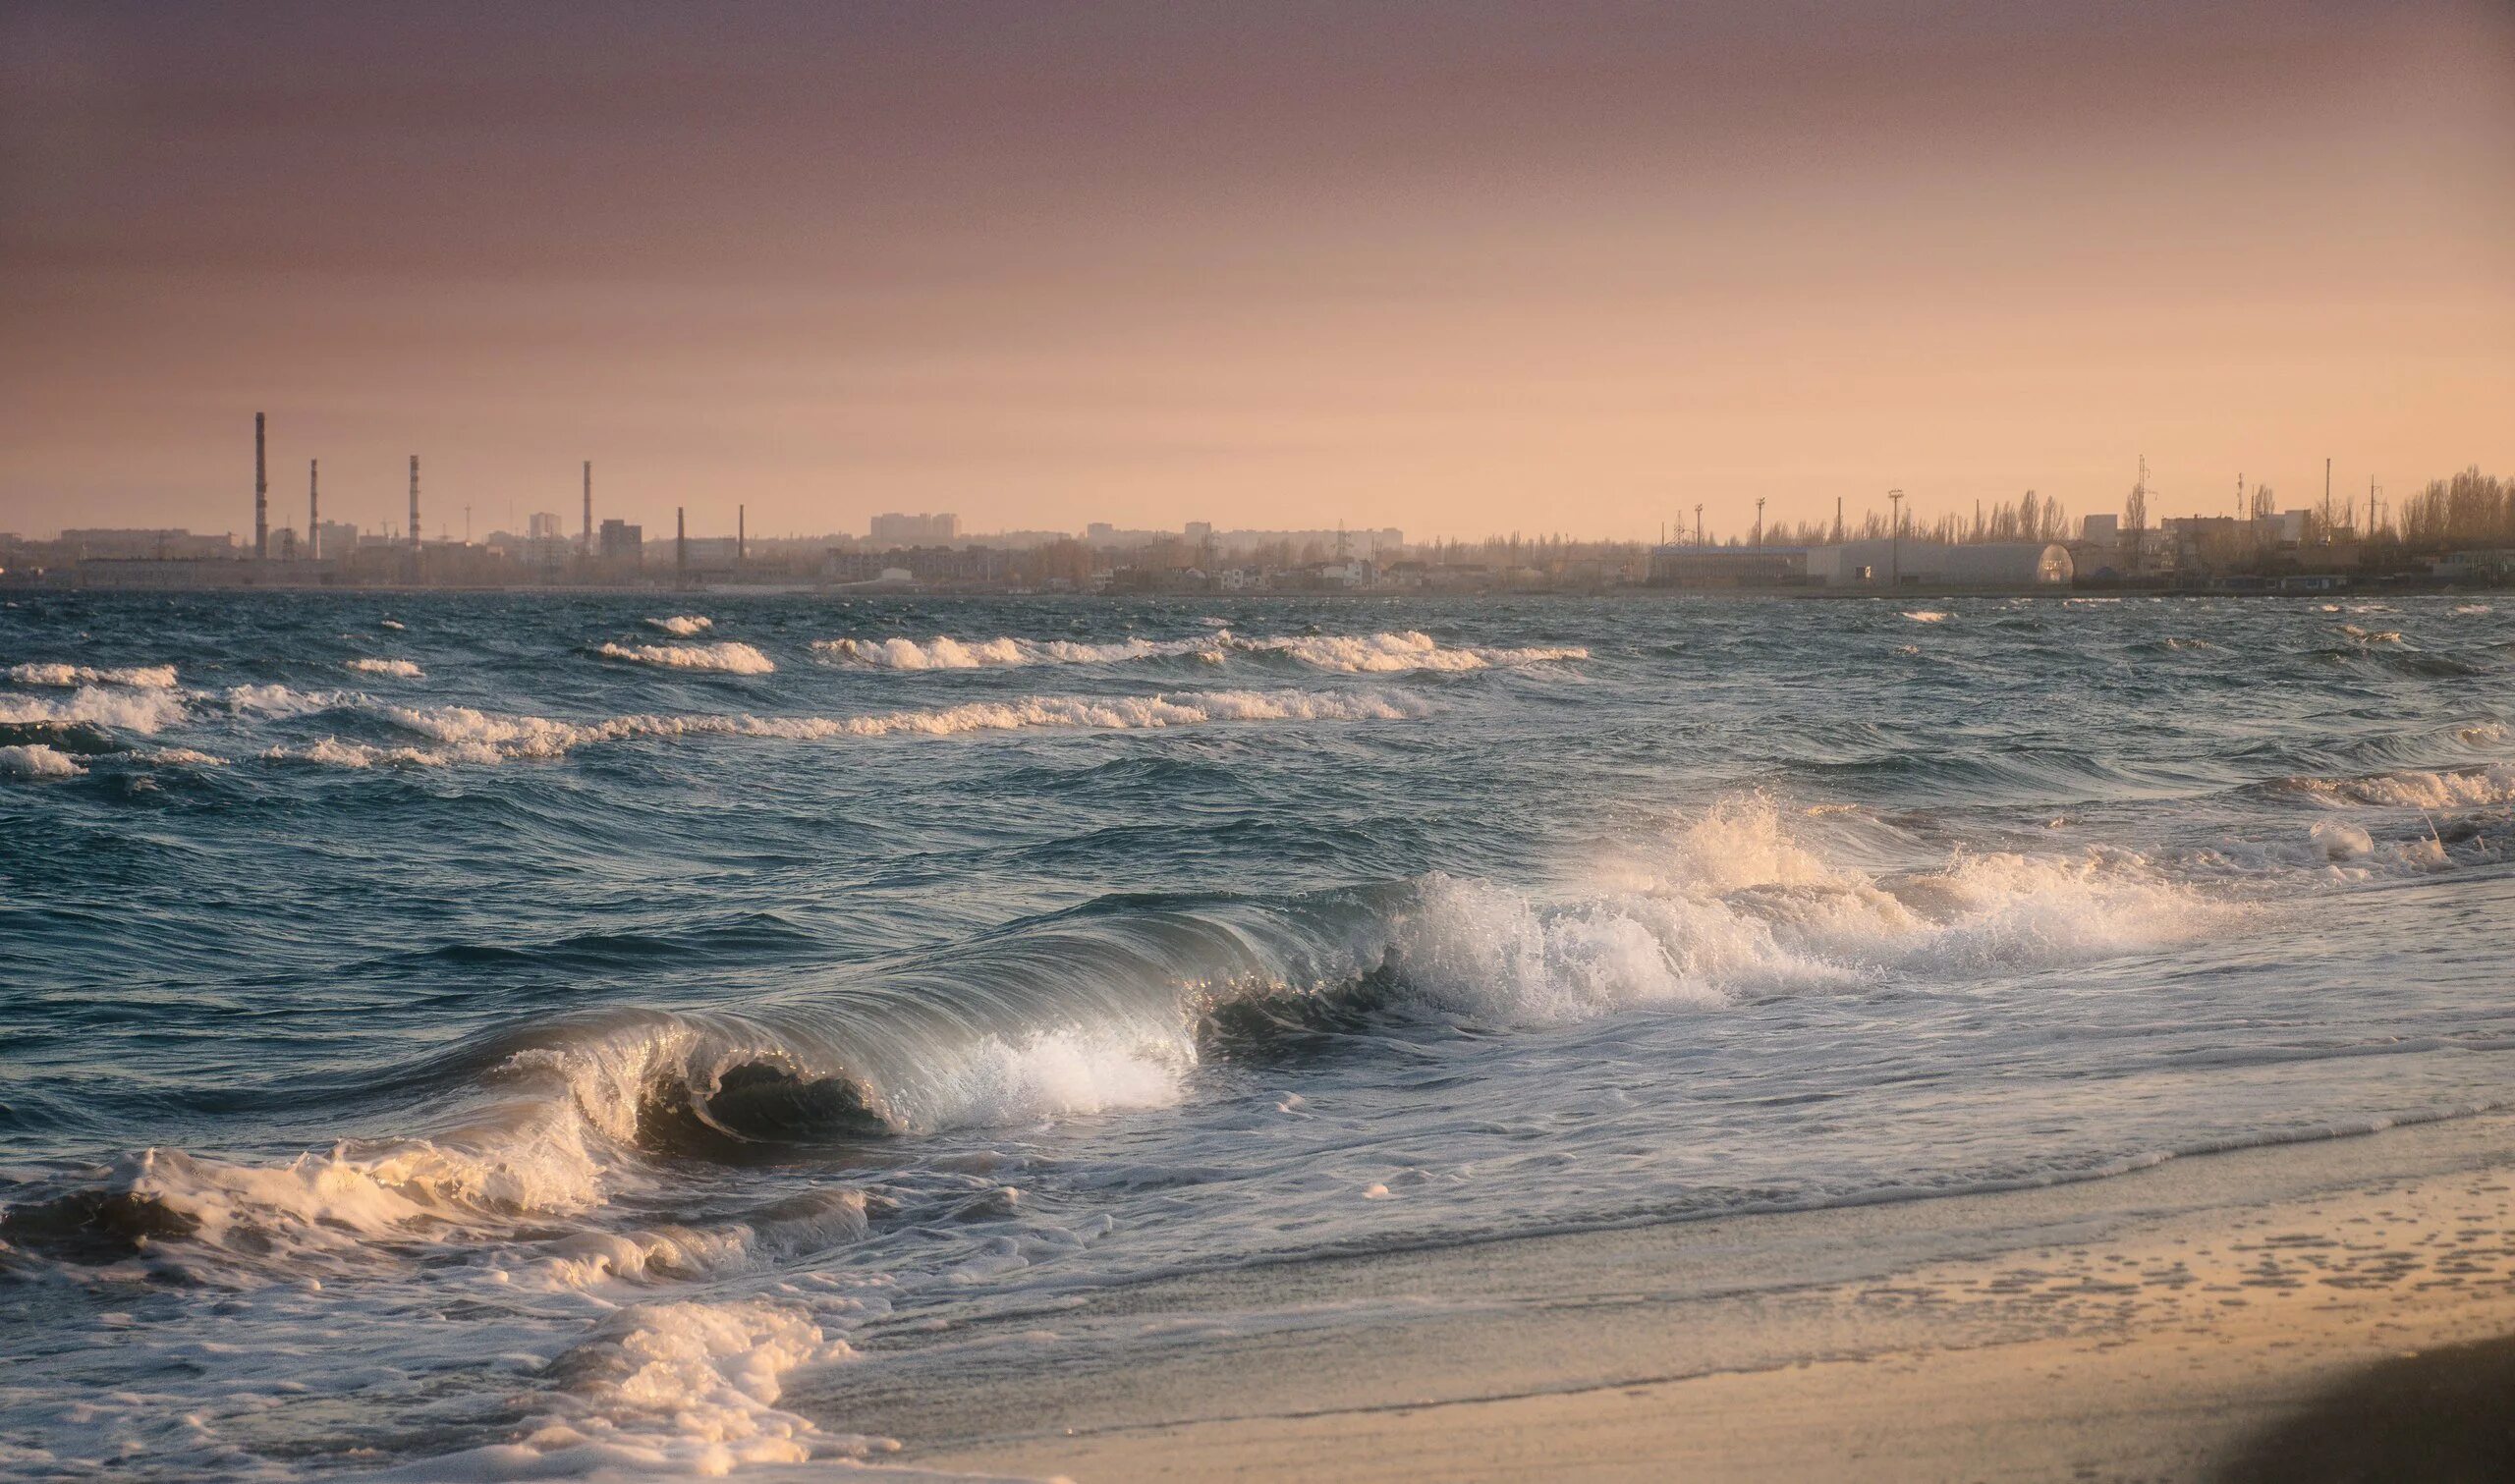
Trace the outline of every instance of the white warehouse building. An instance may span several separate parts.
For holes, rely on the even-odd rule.
[[[1948,544],[1907,538],[1899,542],[1881,539],[1812,548],[1807,557],[1810,580],[1824,586],[2021,587],[2070,583],[2074,575],[2074,563],[2066,547],[2055,543],[2022,542]]]

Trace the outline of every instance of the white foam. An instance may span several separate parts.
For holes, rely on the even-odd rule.
[[[690,637],[712,628],[712,618],[695,615],[678,615],[658,618],[650,617],[642,621],[648,627],[677,637]]]
[[[185,1220],[192,1244],[215,1260],[285,1273],[301,1272],[308,1262],[377,1261],[377,1241],[438,1234],[449,1228],[500,1232],[522,1217],[584,1212],[604,1200],[604,1168],[586,1141],[584,1125],[565,1103],[517,1109],[511,1123],[441,1141],[422,1138],[345,1143],[281,1164],[259,1166],[155,1147],[123,1159],[104,1176],[104,1189],[155,1204]]]
[[[2404,638],[2399,632],[2391,631],[2372,632],[2353,624],[2342,624],[2342,631],[2351,637],[2367,644],[2401,644]],[[2353,612],[2372,611],[2367,609],[2353,608]]]
[[[2451,611],[2458,615],[2470,616],[2485,615],[2493,612],[2492,605],[2485,603],[2469,603],[2456,605]]]
[[[172,689],[177,684],[177,670],[171,665],[102,668],[54,663],[13,665],[7,672],[8,680],[21,685],[60,687],[87,685],[105,685],[155,689]]]
[[[706,644],[673,645],[626,645],[606,641],[593,651],[608,658],[663,667],[746,675],[771,674],[776,667],[770,659],[754,646],[732,640]]]
[[[814,641],[811,648],[830,659],[866,667],[903,671],[959,670],[1063,664],[1108,664],[1184,656],[1219,661],[1223,655],[1219,644],[1229,636],[1169,641],[1132,639],[1106,643],[1004,637],[972,641],[942,634],[923,641],[899,636],[875,639],[839,638]]]
[[[2453,771],[2406,770],[2355,778],[2291,778],[2284,786],[2334,808],[2354,804],[2395,808],[2435,810],[2515,803],[2515,765],[2500,764],[2481,768]]]
[[[387,618],[379,621],[379,627],[391,631],[403,631],[407,628],[402,622]]]
[[[149,736],[183,719],[187,711],[183,698],[173,691],[82,686],[66,698],[57,700],[31,696],[0,696],[0,723],[27,725],[58,725],[86,724]]]
[[[83,775],[86,770],[72,756],[43,743],[21,745],[0,745],[0,777],[21,780],[64,779]]]
[[[2166,878],[2143,857],[2115,851],[2057,855],[1959,852],[1932,870],[1878,877],[1832,861],[1796,837],[1769,799],[1732,800],[1675,830],[1657,852],[1613,864],[1574,891],[1538,898],[1495,884],[1435,874],[1422,882],[1418,901],[1393,927],[1389,962],[1408,991],[1438,1008],[1503,1023],[1560,1023],[1638,1005],[1718,1006],[1736,994],[1872,980],[1895,972],[2020,971],[2162,946],[2211,931],[2238,910]]]
[[[210,766],[227,766],[228,759],[189,747],[178,746],[141,752],[135,754],[139,761],[157,765],[201,767]]]
[[[388,763],[425,766],[557,758],[582,745],[621,740],[720,736],[813,742],[909,736],[945,737],[978,732],[1047,728],[1144,730],[1225,722],[1415,719],[1428,713],[1425,702],[1400,694],[1283,689],[1200,691],[1165,695],[1104,697],[1043,696],[846,717],[762,717],[747,714],[628,715],[585,723],[488,713],[468,707],[380,707],[394,723],[432,741],[434,747],[385,746],[327,739],[312,745],[272,747],[264,756],[363,769]]]
[[[1950,616],[1947,612],[1932,610],[1906,611],[1901,616],[1916,623],[1934,624],[1945,622]]]
[[[1194,1045],[1181,1030],[1126,1032],[1112,1027],[1102,1030],[1061,1029],[1019,1040],[990,1036],[958,1053],[952,1066],[920,1070],[918,1083],[888,1090],[885,1112],[903,1128],[913,1130],[1024,1124],[1057,1117],[1168,1107],[1178,1102],[1184,1077],[1197,1062]]]
[[[2309,836],[2315,848],[2325,859],[2337,861],[2361,858],[2372,854],[2375,848],[2372,836],[2363,827],[2337,819],[2317,820],[2309,829]]]
[[[1236,647],[1252,651],[1283,654],[1314,668],[1349,673],[1390,673],[1417,670],[1465,671],[1503,666],[1520,666],[1587,659],[1590,651],[1579,647],[1445,647],[1420,632],[1411,631],[1356,636],[1298,636],[1232,640]]]
[[[778,1407],[787,1375],[802,1367],[845,1362],[855,1354],[844,1341],[826,1337],[810,1315],[795,1308],[748,1299],[714,1303],[688,1301],[645,1303],[623,1309],[549,1368],[564,1384],[518,1441],[428,1459],[368,1475],[381,1480],[464,1481],[653,1475],[716,1477],[751,1468],[773,1469],[864,1457],[897,1448],[890,1440],[823,1433],[810,1419]]]
[[[356,692],[334,691],[301,691],[282,684],[249,684],[231,687],[225,693],[228,704],[237,711],[281,715],[297,715],[329,708],[357,698]]]
[[[899,671],[956,670],[1064,664],[1097,665],[1185,657],[1219,664],[1232,653],[1281,655],[1314,668],[1345,673],[1392,673],[1416,670],[1457,671],[1587,659],[1587,649],[1542,647],[1515,648],[1448,647],[1416,631],[1342,636],[1242,637],[1222,629],[1207,636],[1174,640],[1130,639],[1103,643],[1012,637],[967,640],[943,634],[922,641],[903,637],[815,640],[814,650],[839,662]]]
[[[421,668],[414,662],[405,659],[361,657],[347,661],[346,668],[361,673],[415,680],[423,678]]]
[[[582,1290],[621,1281],[694,1281],[756,1271],[799,1253],[824,1251],[863,1237],[869,1228],[864,1191],[829,1186],[752,1218],[703,1227],[669,1225],[623,1232],[587,1229],[551,1241],[534,1275],[551,1290]]]

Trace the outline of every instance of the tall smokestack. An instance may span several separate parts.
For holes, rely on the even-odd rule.
[[[417,556],[420,547],[419,482],[419,458],[415,454],[410,456],[409,470],[409,494],[408,536],[413,555]]]
[[[321,560],[319,528],[319,471],[318,461],[309,459],[308,560]]]
[[[257,412],[255,418],[255,508],[254,512],[255,555],[257,559],[266,559],[268,554],[267,490],[265,453],[265,415]]]
[[[686,580],[687,573],[686,529],[685,510],[681,507],[676,507],[676,570],[677,579]]]
[[[582,554],[589,559],[592,552],[591,482],[590,460],[586,460],[583,467],[583,531],[581,539]]]
[[[747,507],[738,503],[738,522],[736,564],[738,569],[742,566],[745,559],[747,540]]]

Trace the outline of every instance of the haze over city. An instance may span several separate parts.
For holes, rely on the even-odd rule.
[[[1822,519],[1897,485],[1925,517],[2036,489],[2081,513],[2116,508],[2146,454],[2162,515],[2225,511],[2238,474],[2305,498],[2331,457],[2344,493],[2515,462],[2515,16],[2490,3],[1819,6],[748,6],[735,18],[661,7],[449,7],[355,18],[322,6],[13,5],[0,15],[0,529],[39,535],[66,525],[248,527],[250,415],[269,412],[275,489],[321,458],[327,516],[378,528],[401,518],[405,460],[422,453],[437,518],[470,504],[481,531],[574,507],[581,460],[597,461],[604,516],[727,531],[740,503],[754,534],[859,530],[879,511],[954,510],[966,528],[1396,525],[1417,539],[1528,529],[1645,540],[1703,500],[1715,529]]]

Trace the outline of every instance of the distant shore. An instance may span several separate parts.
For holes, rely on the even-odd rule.
[[[2043,1188],[1533,1238],[1174,1278],[972,1328],[958,1345],[835,1368],[801,1383],[787,1402],[831,1427],[891,1433],[909,1442],[902,1461],[945,1469],[1100,1479],[1617,1479],[2348,1477],[2371,1457],[2448,1468],[2505,1429],[2503,1395],[2433,1387],[2453,1359],[2405,1360],[2458,1345],[2490,1376],[2515,1372],[2515,1119],[2492,1115],[2374,1134],[2187,1158],[2132,1175]],[[2383,1398],[2413,1393],[2428,1399],[2385,1438]],[[2362,1419],[2346,1449],[2318,1442],[2345,1415]]]
[[[665,600],[716,597],[753,597],[1054,600],[1083,603],[1196,602],[1390,601],[1404,600],[1472,602],[1530,599],[1626,600],[1651,602],[1717,600],[1896,601],[2027,598],[2043,600],[2188,597],[2288,599],[2487,596],[2515,588],[2463,583],[2384,582],[2313,589],[2148,585],[2078,586],[2066,584],[1870,587],[1763,586],[1686,587],[1646,585],[1464,589],[1388,587],[1247,590],[1170,590],[1108,592],[916,584],[706,583],[684,586],[632,584],[338,584],[272,582],[162,584],[0,580],[0,599],[31,595],[249,593],[400,597],[438,594],[528,596],[635,596]]]

